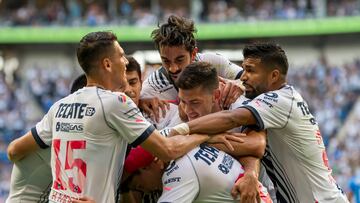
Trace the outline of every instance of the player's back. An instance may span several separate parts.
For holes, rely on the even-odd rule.
[[[163,175],[163,193],[158,202],[172,202],[185,203],[189,202],[202,203],[210,203],[227,202],[232,203],[239,202],[239,200],[234,200],[231,195],[231,190],[237,180],[244,172],[239,162],[237,161],[229,155],[212,147],[201,145],[200,147],[196,147],[184,156],[170,163]],[[261,186],[262,202],[271,202],[271,200],[265,189]]]
[[[52,181],[50,162],[50,156],[51,152],[49,147],[48,149],[40,149],[37,151],[14,163],[11,176],[10,191],[8,199],[7,198],[6,203],[31,203],[36,202],[43,203],[48,202],[48,197]]]
[[[316,121],[310,112],[306,103],[298,92],[292,86],[286,86],[281,89],[276,91],[267,93],[254,99],[255,103],[264,123],[263,124],[267,130],[267,136],[268,146],[264,155],[263,162],[267,169],[269,175],[277,186],[280,196],[278,196],[281,202],[346,202],[341,191],[337,186],[335,181],[331,175],[331,168],[329,167],[324,144]],[[265,113],[267,111],[272,113]]]
[[[56,103],[52,108],[52,142],[52,160],[53,186],[49,199],[54,202],[60,202],[67,201],[71,198],[77,198],[84,195],[91,196],[97,202],[109,203],[116,202],[124,158],[127,144],[132,143],[144,132],[143,126],[150,126],[139,113],[139,110],[129,97],[121,93],[118,94],[95,87],[85,87],[72,94]],[[132,130],[128,128],[136,123],[137,127]]]

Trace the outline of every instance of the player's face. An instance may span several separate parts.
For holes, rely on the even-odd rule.
[[[136,105],[138,105],[142,86],[141,81],[137,72],[138,71],[126,71],[126,77],[128,85],[127,86],[125,93],[133,100]]]
[[[178,94],[180,101],[181,104],[185,113],[190,121],[205,115],[212,113],[216,101],[215,92],[211,93],[200,86],[200,87],[195,88],[190,90],[187,90],[179,89],[179,94]]]
[[[137,190],[145,192],[149,192],[162,189],[162,181],[161,183],[162,177],[162,171],[161,167],[157,164],[156,163],[152,163],[151,165],[145,168],[141,169],[140,168],[140,173],[134,176],[129,186],[129,188],[133,190]]]
[[[186,50],[184,45],[180,45],[182,46],[161,46],[160,49],[160,56],[162,61],[162,65],[168,72],[170,77],[175,81],[183,69],[191,63],[194,59],[196,53],[196,49],[194,49],[193,53],[190,53],[190,52]]]
[[[114,87],[118,90],[123,89],[126,85],[127,81],[126,80],[126,73],[125,75],[126,67],[127,63],[128,65],[128,61],[125,57],[124,51],[121,47],[118,42],[114,42],[114,52],[111,58],[112,66],[113,66],[112,71],[114,72],[110,75],[112,75],[112,82],[114,83]]]
[[[243,72],[240,79],[243,81],[243,85],[245,86],[245,96],[250,99],[252,99],[265,92],[267,92],[268,87],[268,74],[265,67],[264,66],[261,62],[261,59],[257,58],[247,58],[243,60],[242,66],[244,71]]]

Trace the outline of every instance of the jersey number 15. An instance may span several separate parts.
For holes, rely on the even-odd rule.
[[[85,184],[86,174],[87,169],[85,161],[79,158],[74,158],[73,155],[74,150],[82,150],[86,149],[86,141],[82,140],[78,140],[66,141],[66,146],[65,151],[66,149],[65,163],[61,163],[59,156],[60,152],[61,140],[59,139],[53,139],[53,147],[55,155],[55,176],[56,174],[55,180],[53,184],[53,188],[59,190],[66,190],[66,184],[71,191],[77,193],[81,193],[84,185]],[[66,171],[74,169],[77,168],[76,175],[77,184],[74,183],[74,177],[68,177]],[[68,180],[67,179],[67,185],[62,178],[61,176],[65,174]]]

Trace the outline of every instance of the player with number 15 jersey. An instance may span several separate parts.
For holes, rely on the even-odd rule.
[[[49,198],[50,202],[70,202],[72,198],[79,198],[90,193],[96,202],[115,202],[118,198],[118,193],[127,143],[131,143],[134,147],[144,140],[154,131],[154,127],[144,119],[139,110],[129,97],[122,93],[116,93],[104,90],[95,86],[82,88],[71,95],[60,100],[54,104],[47,114],[32,130],[32,134],[39,145],[43,148],[51,146],[51,160],[52,170],[53,182]]]

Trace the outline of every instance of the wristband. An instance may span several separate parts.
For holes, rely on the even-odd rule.
[[[173,127],[173,129],[177,131],[179,134],[184,135],[188,135],[190,131],[189,126],[187,123],[182,123],[178,125]]]

